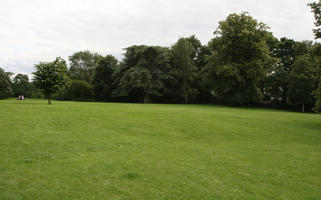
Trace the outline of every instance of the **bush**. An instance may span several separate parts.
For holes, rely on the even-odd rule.
[[[88,100],[93,98],[94,94],[92,85],[90,84],[85,81],[79,80],[73,80],[71,84],[70,91],[69,93],[72,99],[75,100]]]

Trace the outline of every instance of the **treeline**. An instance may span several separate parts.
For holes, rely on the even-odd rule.
[[[222,103],[232,105],[258,105],[279,108],[288,108],[321,111],[321,44],[310,41],[297,41],[287,38],[276,39],[266,25],[258,22],[247,13],[243,13],[229,15],[226,20],[220,22],[213,38],[204,46],[194,35],[184,38],[180,38],[173,46],[169,47],[138,45],[127,47],[122,60],[118,60],[112,55],[105,56],[87,51],[76,52],[69,57],[69,69],[65,60],[58,58],[52,62],[43,62],[35,65],[34,80],[30,82],[27,75],[18,74],[12,79],[8,78],[9,74],[0,69],[0,76],[6,77],[1,79],[1,91],[2,96],[6,96],[23,94],[27,97],[41,97],[42,93],[48,99],[96,101],[175,103]]]

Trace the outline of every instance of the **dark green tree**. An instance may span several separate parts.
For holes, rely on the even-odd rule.
[[[267,42],[267,31],[268,27],[263,23],[259,23],[247,13],[245,12],[239,14],[230,14],[225,21],[219,22],[219,28],[214,32],[216,36],[209,44],[213,52],[209,59],[209,63],[207,64],[208,76],[208,83],[211,88],[212,93],[218,100],[229,103],[242,105],[245,104],[261,102],[262,94],[260,87],[260,81],[264,76],[264,71],[263,69],[265,60],[269,58]]]
[[[103,57],[97,53],[92,53],[89,51],[80,51],[73,54],[73,55],[69,57],[70,63],[69,74],[70,72],[70,78],[73,80],[82,80],[86,81],[90,84],[93,80],[94,72],[96,67],[97,67],[99,62]]]
[[[35,65],[36,70],[37,71],[33,73],[34,77],[33,80],[37,88],[41,89],[43,93],[46,97],[48,100],[48,104],[51,104],[51,100],[52,94],[56,92],[59,88],[64,87],[69,84],[70,80],[67,74],[68,70],[65,60],[62,59],[58,57],[52,62],[40,62],[39,64]]]
[[[31,95],[30,86],[28,75],[24,74],[18,74],[13,78],[13,82],[12,84],[13,86],[14,96],[25,95],[25,96],[29,96]]]
[[[209,93],[204,80],[206,79],[206,71],[204,71],[204,69],[207,63],[207,58],[211,53],[211,49],[206,45],[202,45],[199,39],[194,35],[190,36],[191,37],[186,38],[190,43],[192,47],[192,49],[191,58],[195,67],[196,71],[195,72],[196,74],[194,82],[192,87],[196,88],[197,94],[197,102],[208,102],[211,97],[210,93]]]
[[[115,57],[111,55],[107,55],[107,56],[103,58],[99,61],[98,65],[95,69],[95,73],[93,81],[95,98],[98,100],[101,100],[106,101],[111,99],[112,95],[113,88],[113,84],[114,80],[113,79],[113,75],[115,72],[117,67],[118,61]]]
[[[142,101],[146,103],[150,102],[152,97],[162,96],[163,92],[165,89],[165,81],[172,78],[171,74],[168,73],[169,65],[169,59],[168,52],[167,48],[160,47],[156,46],[148,46],[143,45],[139,46],[133,46],[126,48],[125,58],[124,59],[116,73],[117,78],[116,80],[117,84],[117,88],[114,92],[114,95],[119,97],[124,96],[133,96],[137,100]]]
[[[295,51],[296,47],[296,43],[294,40],[286,38],[281,38],[277,43],[276,47],[273,50],[273,57],[277,58],[279,61],[277,68],[276,67],[273,76],[274,74],[274,81],[272,84],[281,91],[281,95],[277,98],[282,107],[283,107],[287,106],[288,100],[288,96],[289,78],[291,70],[291,66],[293,65],[296,55]]]
[[[11,81],[9,76],[8,73],[6,73],[1,67],[0,69],[0,98],[4,98],[9,97],[13,95],[13,91],[11,85]]]
[[[320,44],[316,44],[312,51],[312,56],[314,63],[317,67],[316,68],[316,74],[318,82],[318,88],[314,91],[315,99],[315,108],[314,108],[316,112],[321,112],[321,66],[321,60],[320,56],[321,54],[319,50],[320,48]],[[321,37],[321,0],[320,0],[317,2],[309,3],[308,6],[310,6],[311,9],[314,14],[315,19],[315,23],[316,29],[313,29],[314,35],[315,35],[315,39],[320,39]]]
[[[295,104],[295,105],[299,104],[302,105],[302,112],[306,111],[305,110],[305,105],[312,105],[313,101],[313,97],[312,94],[314,87],[313,67],[310,62],[307,56],[301,56],[297,58],[292,67],[292,70],[290,74],[289,85],[288,95],[291,103]]]
[[[194,63],[193,56],[196,60],[197,52],[196,47],[193,47],[193,43],[189,42],[189,40],[185,38],[180,38],[172,48],[172,60],[173,66],[176,71],[176,77],[178,84],[178,92],[184,99],[185,104],[188,103],[191,98],[198,92],[195,86],[195,81],[197,77],[197,70]]]
[[[315,77],[316,82],[315,85],[318,86],[315,90],[314,93],[315,101],[315,105],[314,110],[317,112],[321,112],[321,45],[320,43],[316,43],[314,44],[313,44],[310,50],[309,54],[311,62],[313,65]]]
[[[308,6],[310,6],[312,11],[314,14],[315,19],[315,23],[316,29],[313,29],[313,31],[315,35],[315,39],[321,38],[321,27],[320,29],[321,25],[321,0],[320,0],[317,2],[309,3]]]

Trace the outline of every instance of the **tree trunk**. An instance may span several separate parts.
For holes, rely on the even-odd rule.
[[[302,106],[302,112],[305,112],[305,105],[303,101]]]
[[[147,95],[144,99],[144,103],[149,103],[149,95]]]
[[[287,85],[285,82],[282,87],[283,90],[281,96],[281,106],[284,108],[288,107],[287,106],[287,96],[288,90],[287,89]]]
[[[185,103],[186,105],[188,102],[188,95],[185,93],[184,97]]]

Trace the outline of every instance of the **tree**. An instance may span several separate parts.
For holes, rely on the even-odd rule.
[[[204,80],[206,76],[206,72],[204,70],[205,65],[206,66],[207,62],[207,58],[211,53],[211,49],[206,45],[202,45],[199,39],[194,35],[190,36],[190,37],[186,38],[190,44],[191,44],[192,48],[191,58],[195,67],[195,79],[193,82],[193,88],[195,88],[195,93],[197,90],[197,101],[199,102],[208,101],[211,97],[211,96],[206,87]]]
[[[321,0],[318,1],[320,2],[316,2],[310,3],[307,5],[310,6],[311,9],[314,14],[315,19],[315,23],[314,23],[316,27],[316,29],[313,29],[313,31],[315,35],[315,39],[321,38],[321,27],[320,29],[321,25]]]
[[[169,59],[168,52],[167,48],[156,46],[148,46],[142,45],[140,46],[133,46],[126,48],[125,58],[121,64],[119,70],[117,70],[116,75],[117,88],[114,92],[114,95],[119,97],[126,96],[132,96],[137,100],[142,101],[146,103],[150,102],[151,98],[158,96],[162,96],[163,92],[165,89],[165,81],[172,78],[171,74],[168,73],[169,65]]]
[[[321,112],[321,44],[319,43],[315,43],[310,50],[309,55],[312,65],[313,63],[315,73],[316,81],[315,85],[318,86],[313,93],[314,95],[315,101],[315,105],[314,110],[317,112]]]
[[[284,107],[287,105],[288,99],[289,75],[290,77],[291,68],[294,62],[296,54],[296,43],[294,40],[286,38],[281,38],[278,42],[276,47],[273,51],[273,56],[279,59],[280,59],[280,63],[275,74],[276,75],[275,80],[278,83],[274,83],[281,91],[281,96],[279,97],[281,105]]]
[[[11,81],[9,76],[8,73],[6,73],[1,67],[0,69],[0,98],[4,98],[9,97],[13,95],[13,91],[11,85]]]
[[[58,57],[52,62],[40,62],[39,64],[35,65],[36,70],[37,71],[33,73],[34,77],[33,79],[36,86],[41,90],[48,100],[48,104],[51,104],[51,98],[52,94],[58,90],[59,88],[64,87],[69,84],[70,79],[69,78],[67,74],[68,70],[65,60],[62,59]]]
[[[178,92],[184,99],[185,105],[189,101],[191,97],[197,93],[197,89],[194,87],[197,74],[196,71],[197,70],[194,63],[193,57],[196,57],[196,53],[197,51],[189,41],[188,39],[184,38],[180,38],[172,48],[172,55],[173,65],[177,73],[176,74],[176,78],[178,81],[179,88]]]
[[[219,28],[213,33],[217,36],[210,41],[209,45],[213,51],[206,66],[208,73],[208,83],[212,93],[218,100],[232,104],[238,104],[240,105],[261,102],[262,94],[260,87],[260,80],[264,77],[264,73],[263,69],[265,60],[269,57],[267,43],[268,32],[267,31],[268,27],[264,23],[259,23],[245,12],[238,14],[230,14],[225,21],[219,22]]]
[[[91,83],[93,80],[94,73],[95,69],[98,65],[100,59],[102,59],[102,56],[97,53],[92,53],[89,51],[80,51],[73,54],[73,55],[69,57],[70,63],[70,70],[69,68],[70,78],[73,80],[83,80],[89,82],[87,83]]]
[[[305,110],[305,105],[311,105],[312,103],[313,98],[312,94],[314,87],[313,67],[307,57],[308,56],[301,56],[297,58],[292,67],[292,70],[290,74],[289,88],[288,95],[290,99],[290,101],[294,104],[301,104],[302,106],[302,112],[306,111]]]
[[[30,96],[30,85],[28,75],[24,74],[17,74],[13,79],[13,88],[14,96],[18,96],[24,94],[22,95],[29,96]]]
[[[99,100],[103,100],[106,101],[112,97],[113,83],[113,74],[115,73],[118,62],[118,61],[115,57],[111,55],[107,55],[107,56],[103,58],[99,61],[98,65],[95,69],[95,74],[93,80],[95,98]]]

